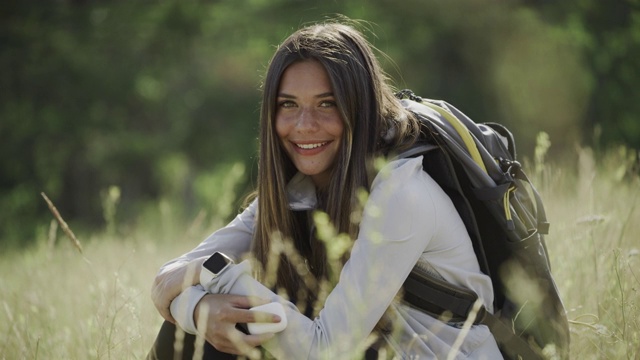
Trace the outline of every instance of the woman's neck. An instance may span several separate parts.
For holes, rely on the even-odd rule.
[[[328,200],[328,186],[324,187],[320,187],[316,186],[316,188],[317,210],[326,211]]]
[[[310,176],[317,189],[324,189],[328,188],[329,182],[330,184],[331,174],[325,173],[320,173],[322,174],[312,175]]]

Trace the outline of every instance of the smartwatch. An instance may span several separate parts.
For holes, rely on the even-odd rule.
[[[220,252],[215,252],[212,256],[207,259],[202,265],[200,273],[200,284],[207,289],[212,280],[213,280],[222,274],[225,270],[231,266],[234,262],[231,258],[224,254]]]

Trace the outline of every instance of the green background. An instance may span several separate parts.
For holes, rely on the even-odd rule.
[[[190,219],[203,210],[211,216],[227,217],[236,211],[222,198],[236,200],[251,188],[255,175],[257,124],[260,96],[260,81],[276,45],[302,25],[342,15],[359,20],[367,38],[386,55],[379,58],[397,88],[410,88],[422,96],[447,100],[478,122],[501,122],[513,130],[522,157],[532,156],[538,132],[548,132],[551,143],[549,161],[573,159],[576,146],[591,146],[597,155],[614,146],[640,149],[640,22],[640,2],[631,0],[575,0],[571,1],[393,0],[362,1],[242,0],[196,1],[160,1],[4,1],[0,6],[0,243],[0,247],[22,247],[30,244],[48,230],[51,214],[39,192],[46,192],[75,231],[81,233],[118,224],[112,231],[123,235],[156,209],[169,206],[177,219]]]

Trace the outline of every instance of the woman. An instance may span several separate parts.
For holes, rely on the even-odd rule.
[[[465,228],[450,200],[422,168],[421,158],[392,160],[377,171],[373,163],[409,146],[419,134],[418,121],[398,103],[366,39],[350,25],[327,23],[301,28],[280,45],[271,61],[264,82],[260,127],[260,149],[257,198],[226,227],[217,231],[190,252],[162,266],[155,280],[152,299],[166,321],[149,358],[173,356],[173,322],[189,334],[199,333],[206,338],[205,354],[254,354],[257,347],[280,359],[330,358],[347,359],[372,356],[440,358],[454,352],[456,358],[502,358],[495,342],[486,326],[474,326],[465,334],[457,324],[446,323],[394,299],[418,258],[425,259],[444,280],[475,290],[489,310],[493,300],[490,279],[481,273]],[[201,285],[202,263],[217,251],[236,261]],[[236,324],[267,323],[275,326],[286,319],[287,325],[281,332],[249,335]],[[247,309],[271,302],[284,304],[283,316]],[[454,345],[459,336],[465,336],[461,346]],[[192,346],[193,338],[187,335],[186,347]],[[241,260],[249,253],[254,261]]]

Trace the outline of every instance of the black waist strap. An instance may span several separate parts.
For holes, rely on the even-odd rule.
[[[457,322],[464,322],[470,317],[474,302],[479,298],[475,292],[449,283],[443,280],[437,279],[432,276],[413,271],[404,283],[404,300],[421,310],[437,318]],[[516,335],[510,327],[498,317],[490,313],[482,306],[475,316],[473,323],[485,325],[489,328],[500,348],[508,357],[516,359],[520,357],[525,360],[533,360],[544,359],[542,355],[534,350],[524,339]]]

